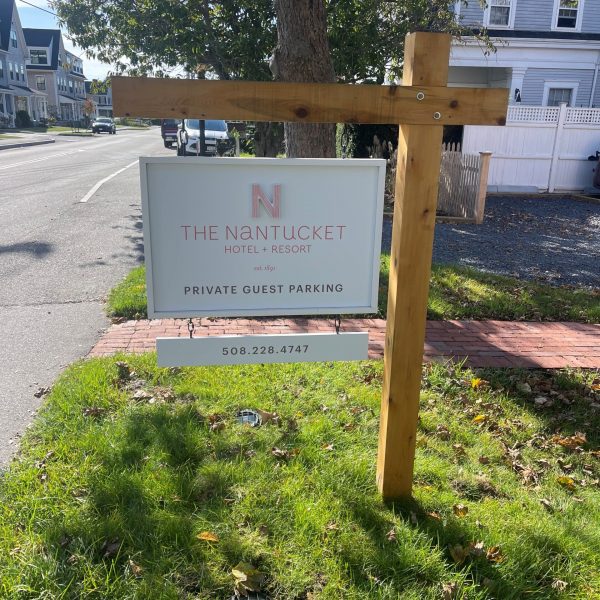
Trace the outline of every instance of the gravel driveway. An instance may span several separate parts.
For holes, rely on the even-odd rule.
[[[472,267],[484,271],[560,285],[570,285],[600,287],[600,204],[573,200],[568,196],[550,196],[528,197],[493,195],[487,197],[484,223],[479,225],[436,224],[433,259],[435,263],[456,264]],[[391,232],[391,221],[385,220],[382,248],[389,251]]]

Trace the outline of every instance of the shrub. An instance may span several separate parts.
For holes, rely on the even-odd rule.
[[[18,110],[15,116],[15,124],[17,128],[28,128],[32,126],[31,118],[27,111],[23,110]]]

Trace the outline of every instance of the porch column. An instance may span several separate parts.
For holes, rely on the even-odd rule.
[[[513,104],[518,103],[516,90],[518,90],[522,97],[524,79],[527,69],[522,67],[513,67],[511,74],[510,94],[509,99],[509,104]]]

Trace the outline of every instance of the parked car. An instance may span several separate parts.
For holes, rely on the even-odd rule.
[[[194,155],[200,154],[200,123],[199,119],[185,119],[179,127],[177,135],[177,152],[179,156]],[[229,137],[227,123],[223,120],[205,120],[205,154],[215,156],[218,152],[220,143],[228,142]]]
[[[173,144],[177,142],[177,136],[178,128],[180,121],[176,119],[161,119],[161,135],[163,139],[164,146],[167,148],[171,148]]]
[[[92,123],[91,128],[93,133],[97,133],[106,132],[110,134],[116,134],[116,126],[112,118],[104,117],[97,117]]]

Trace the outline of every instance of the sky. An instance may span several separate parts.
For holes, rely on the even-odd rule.
[[[59,28],[57,20],[54,16],[37,8],[30,6],[31,4],[49,11],[53,12],[45,0],[26,0],[30,4],[25,4],[19,0],[15,0],[21,22],[23,28],[35,28],[54,29]],[[67,50],[82,58],[83,62],[83,71],[87,79],[104,79],[111,70],[111,66],[92,59],[87,58],[82,50],[74,46],[72,42],[67,38],[68,32],[63,27],[63,42]]]

